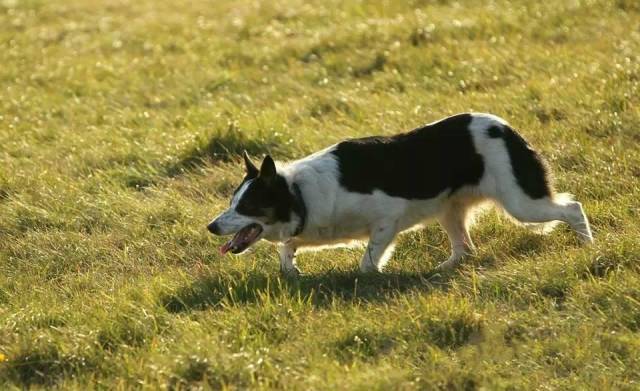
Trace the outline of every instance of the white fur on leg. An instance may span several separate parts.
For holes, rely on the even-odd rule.
[[[380,272],[389,260],[393,252],[393,247],[392,242],[396,235],[396,223],[388,224],[383,223],[375,226],[371,231],[370,241],[369,241],[360,265],[360,270],[363,272]]]
[[[450,240],[452,253],[448,260],[437,266],[436,270],[444,271],[456,268],[462,261],[465,255],[472,253],[475,247],[472,241],[468,231],[471,219],[473,205],[475,201],[471,199],[461,199],[453,202],[448,206],[446,210],[438,220],[441,225],[445,230]]]
[[[445,261],[439,264],[436,268],[436,270],[441,271],[447,271],[452,270],[458,267],[462,262],[466,256],[473,254],[475,248],[472,243],[468,245],[463,242],[458,242],[454,244],[452,240],[452,252],[449,258]]]
[[[568,218],[568,222],[572,228],[576,231],[581,242],[585,244],[590,244],[594,242],[589,222],[586,216],[582,207],[581,202],[573,201],[569,203],[568,202],[567,207],[570,211]]]
[[[301,273],[297,267],[295,259],[296,248],[293,244],[289,242],[285,242],[279,247],[280,269],[281,272],[286,275],[298,276]]]
[[[588,220],[580,203],[576,201],[572,201],[570,195],[562,193],[557,195],[552,198],[531,199],[525,195],[515,202],[513,199],[499,200],[502,207],[512,216],[517,220],[524,223],[532,223],[536,224],[541,223],[545,226],[550,227],[557,221],[561,221],[569,224],[578,235],[580,239],[583,243],[592,243],[593,239]]]
[[[593,243],[593,238],[589,222],[580,202],[574,201],[573,195],[566,193],[560,193],[553,196],[553,204],[564,209],[565,222],[567,222],[578,235],[581,242],[585,244]],[[524,223],[527,227],[538,233],[545,234],[550,233],[561,220],[554,220],[549,222],[539,223]]]

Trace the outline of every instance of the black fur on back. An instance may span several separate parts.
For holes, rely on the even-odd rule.
[[[389,195],[409,199],[430,199],[448,189],[450,195],[462,186],[478,184],[484,172],[484,163],[481,155],[477,153],[468,127],[473,117],[469,114],[459,114],[409,132],[388,137],[380,136],[348,140],[338,144],[333,152],[338,161],[340,174],[340,184],[349,191],[368,194],[376,190],[380,190]]]
[[[493,138],[503,138],[507,149],[514,175],[518,184],[527,195],[533,199],[537,199],[551,196],[552,192],[551,178],[545,163],[539,154],[534,150],[530,146],[514,129],[506,125],[494,126],[488,129],[488,135]]]

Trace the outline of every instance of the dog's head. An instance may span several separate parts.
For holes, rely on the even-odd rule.
[[[210,232],[216,235],[228,235],[235,234],[233,238],[220,248],[222,254],[230,251],[235,254],[241,253],[262,238],[269,240],[282,240],[291,234],[295,228],[292,216],[294,198],[284,177],[277,172],[273,159],[267,155],[264,159],[259,169],[254,165],[245,150],[243,156],[246,168],[246,174],[242,182],[235,191],[230,203],[230,207],[214,219],[207,227]]]

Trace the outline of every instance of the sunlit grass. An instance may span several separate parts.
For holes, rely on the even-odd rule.
[[[0,0],[0,381],[3,387],[56,386],[62,388],[169,388],[428,389],[637,388],[640,377],[640,276],[640,185],[640,10],[634,1],[509,1],[309,2],[233,1],[174,2],[78,0],[70,1]],[[305,275],[297,281],[280,279],[274,246],[263,242],[246,256],[221,258],[215,250],[220,241],[206,233],[205,224],[224,207],[241,177],[240,151],[296,159],[346,137],[400,132],[460,111],[489,111],[507,119],[548,158],[560,190],[573,193],[585,205],[597,239],[593,248],[583,248],[565,227],[541,238],[491,213],[482,218],[472,234],[480,251],[452,276],[430,279],[426,275],[449,254],[447,236],[435,225],[402,237],[385,275],[363,277],[355,270],[362,251],[354,249],[302,254],[298,261]]]

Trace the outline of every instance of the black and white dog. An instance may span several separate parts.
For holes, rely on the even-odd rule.
[[[483,201],[492,201],[521,223],[538,223],[544,230],[559,221],[568,223],[586,244],[593,241],[588,221],[579,202],[572,201],[569,195],[554,193],[547,168],[541,158],[516,131],[500,118],[488,114],[468,113],[455,115],[408,132],[388,137],[369,137],[344,141],[302,159],[277,167],[270,156],[266,156],[259,170],[251,161],[245,151],[246,175],[232,198],[230,207],[208,225],[209,231],[217,235],[236,235],[220,248],[221,253],[241,253],[260,239],[281,243],[280,254],[280,269],[286,273],[298,273],[295,260],[296,250],[351,243],[368,238],[368,244],[360,265],[362,272],[381,271],[391,255],[394,240],[398,233],[416,227],[432,219],[437,220],[445,230],[451,242],[452,255],[437,267],[442,270],[454,268],[474,247],[468,231],[473,219],[474,212]]]

